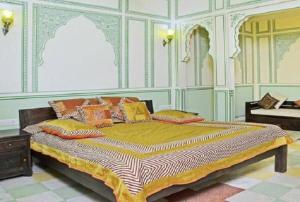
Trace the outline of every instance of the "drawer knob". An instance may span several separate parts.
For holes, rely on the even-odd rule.
[[[7,145],[10,147],[13,145],[10,143]]]
[[[26,162],[27,162],[27,158],[24,158],[23,161]]]

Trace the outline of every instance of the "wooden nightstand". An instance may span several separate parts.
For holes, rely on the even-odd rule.
[[[30,149],[30,134],[20,134],[20,130],[5,130],[0,132],[0,179],[8,178],[17,176],[21,175],[32,176],[32,169]]]

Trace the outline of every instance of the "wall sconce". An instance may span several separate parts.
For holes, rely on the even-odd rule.
[[[163,45],[164,47],[168,44],[173,40],[175,35],[175,31],[171,29],[168,29],[168,30],[167,34],[166,39],[163,40]]]
[[[3,10],[2,13],[1,21],[2,21],[3,26],[2,30],[4,35],[6,35],[9,31],[10,27],[13,23],[14,21],[13,12],[8,10]]]

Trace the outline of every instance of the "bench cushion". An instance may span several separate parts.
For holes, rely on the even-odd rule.
[[[279,116],[290,117],[300,118],[300,110],[298,109],[285,109],[281,108],[279,109],[259,109],[251,110],[251,114],[260,115]]]

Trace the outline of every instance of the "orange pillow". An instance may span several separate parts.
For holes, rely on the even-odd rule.
[[[101,137],[104,135],[103,134],[100,130],[93,126],[88,125],[78,121],[71,119],[54,119],[56,120],[47,121],[40,124],[40,128],[45,132],[49,134],[53,135],[66,139],[75,139],[90,138]]]
[[[77,107],[77,109],[80,115],[81,121],[89,125],[90,125],[101,128],[102,127],[109,127],[113,125],[113,120],[112,122],[111,114],[109,106],[93,105],[89,105],[87,106],[83,106]]]
[[[300,100],[298,100],[294,102],[297,106],[300,106]]]
[[[77,99],[59,100],[49,101],[49,104],[53,109],[55,111],[58,118],[59,119],[68,119],[73,118],[78,119],[79,117],[79,115],[77,111],[77,106],[87,105],[89,104],[89,100],[81,98]]]
[[[110,106],[111,114],[112,118],[114,123],[123,122],[125,122],[125,118],[123,113],[121,109],[120,108],[119,104],[122,102],[129,103],[134,102],[138,102],[139,100],[138,98],[134,97],[101,97],[99,98],[98,99],[100,104],[102,105],[106,105]]]
[[[94,97],[96,98],[88,98],[85,100],[87,100],[90,102],[87,104],[92,105],[99,105],[100,104],[98,98]]]

